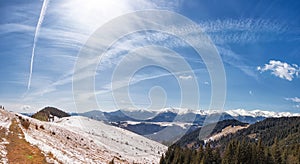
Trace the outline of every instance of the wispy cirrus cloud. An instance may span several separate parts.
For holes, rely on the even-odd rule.
[[[166,34],[156,32],[145,32],[147,33],[142,33],[131,36],[128,36],[124,38],[119,40],[115,47],[112,47],[106,54],[107,58],[102,58],[104,59],[99,66],[100,71],[101,70],[109,68],[116,66],[123,56],[127,49],[132,49],[149,44],[155,44],[171,48],[186,47],[189,45],[179,38],[175,38]],[[253,77],[256,77],[252,67],[247,66],[244,61],[242,57],[231,50],[228,46],[224,46],[223,44],[229,42],[228,38],[223,38],[225,35],[217,32],[222,29],[221,26],[225,26],[226,22],[217,23],[213,26],[208,26],[203,30],[208,32],[212,38],[213,42],[219,43],[217,47],[224,61],[225,62],[241,70],[246,74]],[[88,37],[87,33],[65,30],[64,29],[50,28],[45,27],[42,30],[43,33],[40,36],[41,39],[46,39],[53,42],[56,46],[64,48],[79,48],[85,42]],[[72,74],[70,73],[50,83],[47,87],[43,87],[38,91],[36,91],[34,95],[38,96],[39,95],[51,94],[58,91],[58,87],[71,84],[72,78]],[[177,32],[184,36],[188,35],[193,36],[193,33],[195,33],[194,28],[178,27],[173,27],[172,30]],[[150,74],[138,79],[136,78],[132,81],[131,85],[137,84],[139,82],[144,80],[158,78],[170,75],[152,75]],[[105,94],[112,91],[109,89],[112,84],[108,83],[102,87],[108,90],[99,90],[98,92],[91,94]],[[238,42],[238,39],[243,39],[240,35],[238,31],[234,42]],[[190,76],[184,76],[182,75],[178,78],[185,79],[190,79]],[[237,30],[237,27],[232,25],[228,30]],[[247,36],[246,42],[255,37]],[[73,79],[74,80],[81,80],[86,77],[82,77],[79,79]],[[124,83],[120,82],[122,85],[118,87],[123,87]],[[207,29],[208,27],[213,29],[209,30]],[[69,72],[73,70],[73,68],[70,69]],[[247,26],[245,25],[239,25],[242,26]]]
[[[279,78],[284,79],[290,81],[291,81],[296,77],[298,77],[300,70],[297,64],[287,64],[289,63],[274,60],[270,60],[269,63],[264,65],[263,67],[259,66],[258,65],[257,70],[261,72],[261,73],[266,71],[270,71],[271,73],[272,74]]]
[[[184,80],[188,80],[194,78],[190,75],[180,75],[179,78]]]
[[[30,26],[25,24],[15,23],[7,23],[5,24],[1,24],[0,29],[0,33],[1,35],[8,34],[16,32],[20,32],[27,33],[33,32],[35,27],[34,26]]]
[[[300,98],[296,97],[291,97],[293,98],[285,98],[285,100],[294,102],[295,103],[297,104],[295,105],[294,106],[294,107],[299,108],[300,108]]]
[[[231,19],[203,21],[199,23],[203,30],[210,35],[212,39],[216,44],[237,43],[243,43],[262,42],[266,42],[279,39],[283,37],[285,33],[289,31],[289,27],[283,23],[270,20],[262,19],[254,19],[244,18],[242,19]],[[272,36],[269,35],[272,34]]]
[[[257,79],[257,76],[255,72],[254,73],[255,68],[247,65],[246,62],[242,56],[243,55],[240,55],[231,50],[230,47],[226,46],[217,46],[217,48],[219,52],[222,57],[223,61],[224,62],[232,66],[233,67],[237,68],[243,72],[247,75],[254,78],[255,79]]]
[[[280,39],[285,37],[284,36],[290,32],[289,26],[283,23],[270,20],[266,19],[252,19],[243,18],[239,19],[228,19],[206,20],[198,22],[198,24],[204,32],[210,36],[214,43],[220,45],[234,43],[239,43],[239,44],[243,43],[264,42],[268,42]],[[174,27],[170,27],[170,29],[180,31],[184,35],[192,35],[198,32],[194,26],[183,26],[181,27],[178,26]]]
[[[138,47],[144,46],[148,44],[155,44],[171,48],[185,47],[190,46],[179,38],[176,38],[164,33],[154,32],[144,32],[142,33],[137,33],[134,35],[130,35],[120,39],[109,51],[105,54],[106,58],[103,58],[102,63],[100,64],[98,69],[101,70],[109,68],[116,66],[128,49],[134,49]],[[235,40],[236,41],[243,38],[239,36],[238,31],[246,31],[248,30],[258,32],[262,32],[272,27],[271,31],[277,31],[277,33],[281,33],[285,31],[285,28],[281,27],[279,24],[271,23],[267,21],[259,20],[261,21],[247,20],[244,21],[240,20],[226,20],[222,21],[218,20],[216,21],[202,22],[201,21],[199,25],[204,29],[204,31],[209,33],[213,40],[217,38],[220,41],[221,39],[224,40],[216,43],[225,43],[227,38],[221,38],[225,35],[217,32],[221,32],[223,28],[228,31],[237,32]],[[50,29],[46,27],[43,30],[43,34],[40,36],[42,39],[53,40],[55,45],[60,45],[60,47],[79,48],[85,42],[88,37],[87,33],[78,33],[75,31],[66,31],[62,29]],[[243,71],[246,74],[252,77],[257,78],[257,77],[254,71],[255,69],[247,65],[241,56],[232,51],[228,46],[218,45],[217,48],[220,53],[222,57],[224,62]],[[183,36],[187,36],[188,35],[193,36],[193,34],[197,32],[194,27],[189,27],[180,26],[176,27],[171,27],[171,31],[175,31]],[[64,85],[67,83],[71,83],[71,73],[66,77],[58,80],[50,85],[49,88]],[[45,92],[56,91],[51,89],[46,89]],[[249,41],[252,37],[248,38],[244,40]],[[195,60],[195,58],[190,60]]]
[[[296,97],[292,98],[285,98],[285,100],[292,101],[293,102],[300,103],[300,98]]]
[[[210,21],[204,21],[199,23],[202,24],[202,28],[207,32],[211,32],[230,31],[244,31],[261,32],[265,31],[267,32],[271,32],[282,33],[287,31],[288,27],[279,22],[263,19],[255,19],[246,18],[242,19],[227,19],[219,20],[221,19]]]

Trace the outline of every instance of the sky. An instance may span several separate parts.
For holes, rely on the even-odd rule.
[[[0,62],[1,66],[0,91],[0,104],[5,106],[8,110],[20,112],[34,112],[46,106],[54,106],[69,112],[80,112],[98,109],[105,111],[110,111],[118,109],[158,109],[166,107],[177,107],[193,109],[212,109],[211,102],[213,98],[212,90],[217,83],[222,81],[212,80],[212,76],[220,76],[210,72],[210,66],[224,68],[225,77],[220,85],[225,85],[224,91],[225,95],[224,110],[237,109],[252,110],[256,109],[280,112],[287,112],[300,113],[300,9],[300,1],[239,1],[235,0],[223,1],[180,1],[112,0],[107,2],[95,0],[5,0],[0,2]],[[167,28],[179,35],[174,36],[164,32],[155,30],[131,31],[109,44],[104,55],[95,57],[90,64],[87,57],[82,57],[84,66],[89,68],[93,63],[97,66],[92,75],[87,75],[75,69],[80,60],[80,54],[95,32],[111,22],[127,14],[146,10],[170,11],[177,14],[193,22],[193,24],[184,24],[180,21],[173,21],[177,25]],[[205,53],[201,54],[182,37],[201,40],[197,36],[200,32],[209,38],[219,55],[222,63],[212,60],[209,64],[205,59]],[[112,28],[105,31],[108,36],[119,30],[124,30],[139,23],[131,20],[118,23]],[[92,94],[97,100],[92,100],[98,106],[78,105],[81,101],[89,103]],[[77,92],[76,85],[85,88],[89,88],[90,93]],[[150,15],[147,19],[155,18],[162,19],[168,18],[161,15]],[[87,84],[85,79],[92,79],[93,85]]]

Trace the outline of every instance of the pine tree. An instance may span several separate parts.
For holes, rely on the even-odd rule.
[[[298,156],[298,163],[300,163],[300,145],[298,145],[298,154],[297,152]]]
[[[274,143],[272,147],[272,155],[275,163],[278,164],[282,163],[281,153],[279,149],[278,142],[277,138],[275,138]]]
[[[167,163],[171,163],[174,159],[174,155],[175,157],[174,152],[174,148],[170,147],[169,147],[165,155],[165,162]]]
[[[249,145],[245,140],[244,138],[242,142],[241,141],[240,152],[240,158],[239,156],[241,163],[247,164],[248,163],[252,163],[251,160],[250,161],[252,155],[250,154],[252,153]]]
[[[216,159],[214,157],[213,151],[211,147],[210,143],[208,143],[205,148],[204,155],[203,160],[204,158],[204,163],[207,164],[209,164],[216,163]]]
[[[228,143],[225,149],[225,151],[223,157],[222,163],[225,164],[229,164],[233,163],[233,161],[236,147],[235,149],[235,140],[234,142],[233,140]]]
[[[185,164],[190,164],[191,162],[191,150],[190,150],[186,148],[184,151],[183,162]]]
[[[200,160],[198,160],[197,156],[198,158],[197,153],[196,149],[195,151],[194,149],[191,153],[191,158],[190,163],[192,164],[196,164],[200,163]]]
[[[298,146],[298,153],[297,151],[298,157],[298,161],[300,164],[300,143]]]
[[[257,161],[257,154],[256,149],[256,145],[252,143],[251,146],[251,161]]]
[[[204,155],[203,148],[203,146],[200,146],[198,150],[197,149],[197,153],[196,156],[195,161],[197,164],[200,163]]]
[[[213,158],[215,163],[218,164],[222,163],[222,158],[221,160],[220,152],[219,148],[215,148],[215,150],[213,152]]]
[[[183,152],[182,154],[182,149],[180,147],[176,146],[174,152],[173,150],[174,154],[173,156],[174,158],[173,159],[167,162],[168,163],[173,163],[171,162],[176,163],[180,163],[181,161],[182,156]]]
[[[237,142],[237,144],[236,148],[234,152],[234,159],[233,157],[234,163],[238,164],[242,162],[240,156],[241,158],[241,143],[239,142]]]
[[[281,156],[282,163],[287,163],[286,160],[287,162],[288,152],[286,147],[283,151],[282,155]]]
[[[159,163],[162,164],[166,164],[165,157],[163,153],[162,155]]]
[[[265,160],[266,164],[281,164],[279,163],[274,163],[274,161],[271,153],[269,149],[267,147],[266,151],[265,155],[266,154]]]
[[[267,163],[265,161],[265,156],[264,145],[263,147],[262,142],[261,138],[260,138],[256,147],[256,151],[257,163],[259,164],[263,164]]]

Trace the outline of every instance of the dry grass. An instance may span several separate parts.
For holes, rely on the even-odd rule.
[[[0,137],[2,142],[2,138],[6,138],[6,134],[5,136],[6,131],[5,128],[0,127]]]
[[[24,139],[24,135],[21,129],[18,125],[17,121],[13,118],[10,128],[9,127],[10,132],[7,137],[7,140],[10,144],[6,145],[7,151],[8,152],[7,157],[10,164],[40,164],[47,163],[45,157],[37,147],[31,145]]]
[[[22,119],[24,118],[20,119],[21,125],[26,129],[28,129],[30,125],[30,121],[27,119]]]

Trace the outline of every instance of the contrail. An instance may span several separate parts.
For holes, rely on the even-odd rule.
[[[46,11],[48,5],[48,1],[50,0],[44,0],[43,3],[41,10],[41,11],[38,21],[35,31],[35,35],[34,36],[32,52],[31,56],[30,69],[29,78],[28,83],[27,90],[29,90],[31,85],[31,81],[33,68],[33,64],[35,53],[36,42],[37,42],[39,32],[42,22],[43,22]]]

